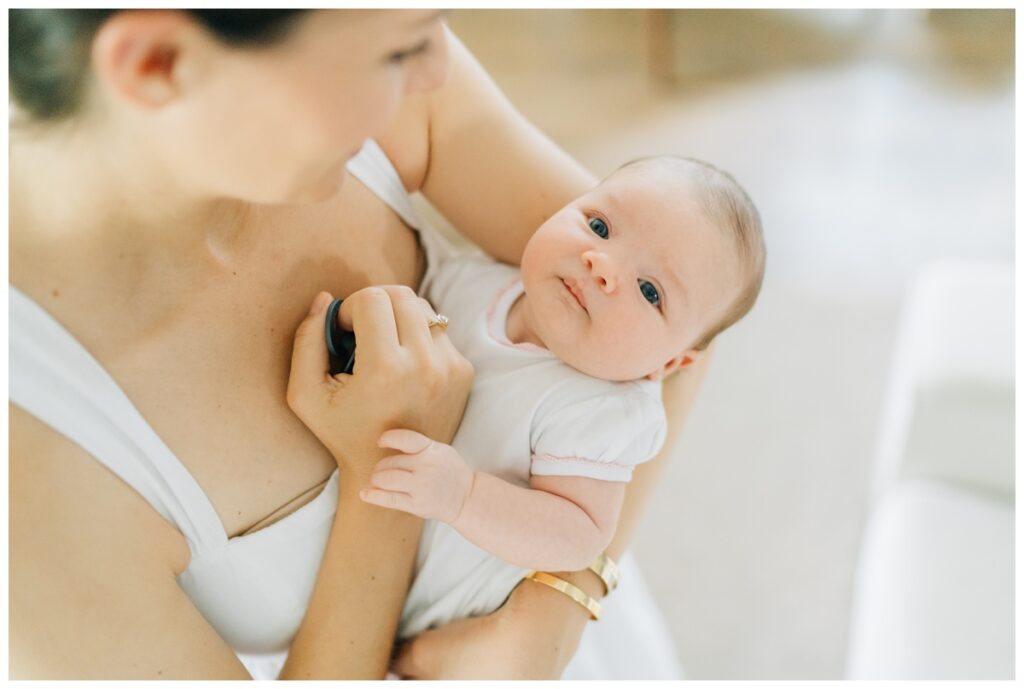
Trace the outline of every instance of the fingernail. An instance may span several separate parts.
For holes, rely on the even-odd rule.
[[[322,310],[331,297],[330,293],[320,292],[314,299],[309,312],[309,316],[315,314]]]

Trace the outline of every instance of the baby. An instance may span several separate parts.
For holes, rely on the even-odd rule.
[[[759,216],[750,199],[730,176],[700,161],[663,155],[628,163],[547,220],[530,239],[518,270],[477,253],[451,258],[439,265],[423,296],[451,320],[447,335],[477,371],[461,427],[450,446],[408,430],[388,431],[380,443],[403,454],[380,460],[362,500],[427,518],[413,580],[398,635],[404,639],[450,619],[486,613],[498,608],[527,570],[570,571],[586,568],[612,540],[632,467],[653,457],[663,443],[666,425],[658,380],[695,362],[716,335],[737,321],[753,306],[762,281],[765,253]]]

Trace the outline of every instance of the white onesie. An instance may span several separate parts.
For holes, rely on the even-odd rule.
[[[513,484],[527,487],[530,475],[577,476],[620,482],[629,481],[634,466],[653,457],[664,442],[666,423],[658,382],[646,381],[612,382],[590,377],[564,363],[548,350],[529,344],[512,344],[506,336],[508,309],[524,291],[518,270],[477,252],[440,261],[423,296],[452,321],[447,332],[456,348],[475,366],[475,376],[463,420],[452,445],[474,470],[486,472]],[[429,520],[425,524],[416,563],[416,576],[403,611],[398,635],[403,639],[454,619],[485,614],[497,609],[528,570],[503,562],[467,540],[446,523]]]

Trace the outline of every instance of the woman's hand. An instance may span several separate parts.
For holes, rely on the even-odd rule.
[[[358,348],[354,373],[331,376],[324,335],[324,318],[333,296],[325,292],[318,294],[296,333],[287,396],[288,405],[333,454],[341,467],[367,477],[382,453],[377,441],[391,428],[409,428],[441,442],[450,442],[461,420],[473,375],[472,365],[456,350],[442,329],[428,327],[428,319],[435,314],[431,306],[405,285],[366,288],[346,297],[338,316],[341,326],[356,333]]]
[[[577,649],[582,630],[588,619],[584,610],[560,593],[524,580],[515,589],[502,607],[488,615],[457,620],[424,632],[400,645],[395,654],[390,670],[404,679],[445,680],[480,679],[559,679]]]
[[[506,623],[504,608],[488,615],[457,620],[438,628],[426,631],[401,645],[390,670],[404,679],[443,680],[559,679],[560,673],[552,666],[547,673],[537,667],[537,657],[531,657],[531,638],[523,638],[520,628]]]

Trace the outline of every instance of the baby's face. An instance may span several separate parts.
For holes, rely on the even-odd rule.
[[[708,219],[699,199],[673,176],[653,168],[623,169],[556,213],[535,232],[524,252],[521,269],[535,332],[550,351],[585,374],[609,380],[629,380],[658,375],[675,367],[711,324],[723,315],[738,292],[740,283],[739,265],[729,238]]]

